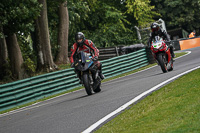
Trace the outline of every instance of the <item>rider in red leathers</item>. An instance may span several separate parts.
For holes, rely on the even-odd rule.
[[[102,65],[98,60],[99,55],[99,51],[91,40],[87,40],[82,32],[78,32],[77,34],[76,32],[75,38],[76,42],[73,45],[71,49],[72,54],[71,55],[70,59],[71,65],[71,67],[74,67],[74,62],[75,54],[76,56],[77,52],[82,51],[89,53],[91,53],[92,57],[93,57],[94,65],[96,65],[99,70],[99,75],[101,79],[104,79],[105,78],[103,74],[102,73]],[[75,71],[80,80],[80,83],[82,83],[81,77],[80,76],[80,72],[76,70]]]

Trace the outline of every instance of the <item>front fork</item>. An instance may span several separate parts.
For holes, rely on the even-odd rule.
[[[170,62],[172,57],[171,54],[170,49],[172,48],[169,48],[166,52],[166,53],[168,57],[168,64]]]
[[[153,55],[158,65],[160,65],[157,59],[158,54],[164,54],[163,60],[164,59],[164,63],[167,65],[167,63],[169,63],[169,61],[171,60],[171,55],[170,55],[170,52],[168,53],[169,50],[166,51],[166,53],[163,52],[163,53],[161,53],[160,52],[155,54],[154,52]],[[170,58],[169,57],[170,56]],[[169,59],[170,59],[170,60]]]
[[[90,85],[94,84],[93,83],[93,79],[92,75],[93,75],[91,71],[89,71],[89,75]]]

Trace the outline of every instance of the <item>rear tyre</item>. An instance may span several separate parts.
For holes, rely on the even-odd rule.
[[[89,80],[89,73],[88,72],[84,72],[83,75],[83,82],[86,92],[88,95],[92,95],[92,91]]]
[[[99,84],[95,90],[92,90],[96,93],[97,93],[101,91],[101,83],[99,83]]]
[[[166,55],[160,54],[158,54],[158,58],[157,59],[164,74],[165,73],[167,72],[167,67],[165,63],[165,59],[166,61],[165,56]]]

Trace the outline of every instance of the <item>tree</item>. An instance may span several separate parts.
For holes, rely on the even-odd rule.
[[[6,70],[6,65],[7,67],[8,61],[7,63],[8,55],[7,50],[6,41],[4,37],[0,37],[0,79],[1,81],[4,77],[6,72],[3,70]]]
[[[195,29],[198,33],[200,29],[200,22],[199,24],[200,18],[200,13],[199,15],[200,9],[200,1],[194,0],[152,0],[151,4],[154,5],[155,5],[156,9],[162,16],[162,18],[165,22],[168,29],[181,28],[182,28],[188,31],[192,31]]]
[[[126,9],[125,5],[121,4],[119,0],[110,1],[104,0],[99,1],[95,0],[84,0],[80,1],[76,0],[72,0],[68,5],[70,20],[69,44],[72,45],[74,41],[74,34],[79,31],[81,31],[85,34],[86,38],[90,39],[94,42],[96,46],[101,47],[105,46],[126,45],[132,44],[132,43],[137,40],[133,37],[137,38],[135,32],[131,29],[132,25],[127,18],[127,14],[123,13],[127,10]]]
[[[36,28],[38,32],[37,36],[39,41],[39,45],[38,49],[40,56],[41,61],[39,62],[38,63],[39,66],[42,66],[37,69],[39,70],[43,70],[52,71],[56,69],[58,67],[54,64],[51,51],[51,48],[49,34],[48,22],[47,13],[47,9],[46,0],[38,0],[39,3],[43,5],[42,9],[39,16],[36,21]]]
[[[159,15],[157,12],[153,11],[154,8],[155,7],[150,5],[150,1],[148,0],[126,0],[127,13],[131,13],[135,14],[132,16],[137,20],[138,24],[138,26],[142,26],[150,22],[154,21],[154,19],[152,19],[156,16],[160,16]]]
[[[11,69],[12,72],[14,77],[18,79],[20,79],[24,78],[25,72],[24,74],[23,61],[24,63],[22,56],[21,50],[20,50],[16,35],[17,34],[9,34],[7,38],[6,36],[6,41],[7,45],[8,53],[10,61]]]
[[[60,19],[59,24],[58,41],[59,48],[57,57],[56,58],[56,63],[59,64],[65,64],[69,62],[68,55],[68,40],[69,24],[69,18],[67,6],[67,1],[65,2],[61,4],[60,3],[59,12],[59,17]]]
[[[1,0],[0,5],[0,28],[2,29],[0,32],[0,36],[1,38],[5,37],[7,46],[7,50],[5,46],[3,51],[9,51],[8,52],[9,62],[10,64],[13,77],[16,78],[21,79],[25,75],[24,72],[23,58],[21,52],[17,39],[16,34],[23,33],[24,33],[24,35],[31,30],[32,30],[33,26],[33,22],[34,18],[38,15],[40,8],[39,4],[35,1],[31,1],[21,0],[17,1],[7,0]],[[2,70],[5,71],[5,69]]]
[[[69,37],[68,41],[69,43],[69,47],[72,46],[75,40],[74,41],[74,36],[76,32],[84,30],[86,31],[87,27],[87,25],[85,25],[86,22],[90,22],[91,21],[89,16],[89,12],[91,11],[88,5],[88,2],[85,0],[71,0],[69,1],[68,1],[67,5],[69,13]],[[92,3],[93,0],[91,0]],[[85,20],[85,23],[84,22]]]

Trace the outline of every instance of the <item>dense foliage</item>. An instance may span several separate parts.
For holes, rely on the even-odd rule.
[[[23,0],[19,0],[15,1],[11,0],[1,0],[0,5],[0,25],[1,29],[3,26],[4,34],[17,33],[28,33],[34,30],[34,26],[33,25],[34,21],[39,14],[40,10],[42,5],[38,5],[40,4],[36,1],[38,0],[29,0],[31,1]],[[3,35],[2,31],[0,34],[1,35],[0,37],[4,36]]]
[[[165,22],[168,29],[182,28],[188,31],[196,30],[198,34],[200,27],[200,13],[200,0],[127,0],[111,0],[113,1],[105,0],[67,0],[66,5],[69,15],[69,29],[69,33],[68,44],[69,50],[75,41],[74,38],[75,33],[79,31],[83,32],[87,38],[93,41],[97,47],[105,47],[121,45],[130,45],[138,42],[135,26],[145,27],[146,24],[162,18]],[[0,0],[0,38],[5,37],[9,34],[17,34],[18,41],[23,55],[25,70],[31,72],[35,72],[37,64],[37,50],[35,53],[33,42],[34,39],[32,35],[36,32],[36,21],[38,17],[40,17],[43,5],[38,3],[40,0],[16,0],[18,1],[10,0]],[[60,47],[58,43],[58,38],[60,19],[59,12],[59,8],[62,3],[66,1],[66,0],[44,0],[47,2],[48,24],[50,39],[51,50],[54,60]]]
[[[198,33],[199,35],[200,23],[200,13],[199,15],[200,9],[200,0],[151,0],[151,4],[154,5],[155,5],[155,9],[162,15],[162,19],[165,20],[167,28],[168,29],[182,28],[190,32],[194,30],[196,30]]]
[[[135,25],[141,25],[147,22],[153,21],[152,18],[154,12],[147,14],[147,12],[151,12],[152,6],[151,9],[147,9],[147,7],[150,7],[148,0],[141,2],[144,0],[129,1],[125,1],[115,0],[111,1],[103,0],[99,1],[95,0],[72,0],[69,5],[70,19],[70,30],[69,45],[72,45],[74,41],[74,34],[78,31],[84,32],[87,38],[92,40],[97,46],[101,47],[105,47],[117,45],[128,45],[139,42],[137,40],[136,30],[134,28]],[[140,9],[142,6],[142,9],[137,11],[137,16],[134,15],[135,12],[130,10],[135,3]],[[142,21],[141,18],[145,19],[145,21]],[[142,10],[146,8],[145,12]]]

